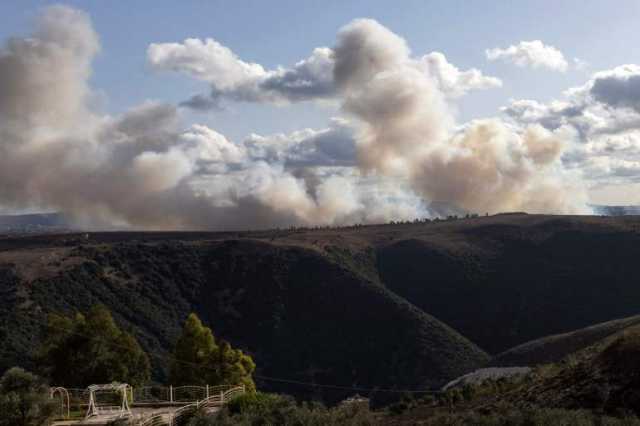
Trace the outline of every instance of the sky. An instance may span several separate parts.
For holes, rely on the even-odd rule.
[[[609,69],[622,64],[640,62],[640,51],[628,48],[628,42],[636,36],[640,4],[634,0],[616,2],[616,8],[603,1],[523,1],[492,3],[470,1],[406,1],[401,8],[389,1],[327,1],[322,3],[291,1],[184,1],[180,2],[141,0],[132,5],[122,1],[85,1],[63,2],[88,12],[101,39],[102,51],[95,61],[93,84],[109,95],[105,107],[111,112],[118,112],[147,99],[159,99],[180,103],[185,93],[196,92],[203,86],[184,78],[156,74],[147,66],[145,52],[150,43],[179,41],[189,38],[215,38],[246,60],[272,67],[290,65],[308,55],[312,48],[332,44],[338,29],[355,18],[371,17],[404,37],[417,55],[437,51],[445,53],[450,62],[462,69],[475,67],[505,80],[505,87],[500,90],[475,94],[459,106],[463,119],[492,116],[511,98],[532,98],[542,101],[554,99],[566,88],[584,83],[590,71]],[[484,49],[540,38],[547,44],[558,47],[570,59],[577,56],[590,64],[587,72],[548,73],[512,67],[501,63],[487,63]],[[244,105],[233,108],[239,114],[249,113],[254,125],[226,115],[222,118],[200,117],[200,120],[210,120],[235,139],[244,137],[249,132],[275,132],[322,124],[326,115],[297,105],[284,113],[260,108],[253,110]],[[22,0],[3,2],[0,8],[0,37],[4,39],[14,35],[27,33],[42,7],[59,2]]]
[[[295,213],[284,218],[257,220],[268,225],[289,223],[341,223],[427,215],[430,201],[445,201],[467,210],[476,209],[528,208],[534,212],[582,213],[577,204],[640,204],[640,104],[640,51],[633,48],[640,11],[639,2],[566,1],[506,2],[453,1],[332,1],[316,2],[282,1],[74,1],[58,2],[23,0],[0,3],[0,39],[5,42],[4,56],[31,54],[10,49],[7,40],[30,39],[51,8],[79,12],[95,34],[97,47],[86,50],[73,66],[85,67],[72,77],[81,79],[82,112],[73,111],[73,130],[57,128],[48,133],[78,136],[78,121],[122,121],[139,105],[172,106],[178,123],[166,133],[188,134],[197,125],[213,131],[239,150],[233,162],[202,170],[202,158],[189,158],[190,173],[181,173],[163,192],[187,182],[218,205],[238,204],[210,193],[225,190],[260,199],[254,186],[227,182],[240,169],[252,172],[263,165],[283,179],[311,198],[303,203],[318,205],[318,186],[336,176],[346,180],[356,194],[352,204],[381,212],[369,218],[353,206],[330,214]],[[487,155],[467,145],[479,120],[488,120],[508,142],[495,142],[511,156],[516,145],[531,157],[517,169],[525,178],[497,163],[506,153],[493,150],[493,160],[481,166],[498,170],[480,192],[486,195],[496,194],[495,208],[468,195],[471,190],[446,175],[455,169],[459,174],[478,165],[456,164],[461,146],[476,155]],[[123,212],[124,206],[85,197],[61,202],[42,195],[41,183],[29,183],[30,196],[16,196],[17,189],[0,193],[0,205],[9,210],[40,209],[69,209],[80,217],[97,216],[108,222],[138,225],[150,219],[148,214]],[[435,86],[422,92],[402,118],[407,126],[388,135],[376,128],[379,122],[394,130],[400,118],[381,117],[352,106],[357,100],[384,103],[385,97],[365,99],[366,85],[399,69],[411,82]],[[357,85],[341,81],[334,66],[339,62],[335,50],[350,37],[370,40],[385,65]],[[348,145],[330,147],[343,153],[321,163],[309,157],[309,137],[319,132],[338,133]],[[539,130],[550,133],[535,137],[560,139],[557,157],[544,163],[534,158],[526,135]],[[315,48],[327,48],[323,71],[295,68],[300,61],[315,57]],[[580,201],[558,203],[538,194],[553,191],[561,195],[585,192]],[[209,221],[175,218],[165,226],[209,226]],[[102,125],[79,132],[96,141],[107,132]],[[78,24],[78,19],[62,14],[53,25]],[[3,137],[24,140],[42,147],[43,142],[22,134]],[[399,59],[384,49],[404,49],[408,51]],[[345,50],[345,63],[363,50]],[[556,182],[572,182],[572,189],[553,188]],[[399,210],[379,205],[400,202],[406,205]],[[433,151],[446,145],[438,155],[438,175]],[[173,152],[168,143],[157,153]],[[88,37],[83,30],[68,37]],[[70,92],[56,93],[62,102]],[[68,49],[68,40],[54,40]],[[441,123],[425,128],[420,122]],[[445,181],[436,189],[431,180]],[[286,84],[306,84],[304,90]],[[86,203],[100,204],[97,212]],[[276,215],[271,205],[266,216]],[[261,151],[274,151],[268,159]],[[371,160],[372,153],[386,158]],[[251,226],[230,222],[227,226]],[[238,181],[252,180],[244,174]]]

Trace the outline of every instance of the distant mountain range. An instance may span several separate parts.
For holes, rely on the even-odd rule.
[[[68,219],[62,213],[37,213],[35,214],[11,215],[0,215],[0,234],[42,233],[69,230],[72,228]]]
[[[590,206],[593,208],[595,213],[600,215],[611,216],[640,215],[640,206],[636,205],[620,206],[595,205]]]

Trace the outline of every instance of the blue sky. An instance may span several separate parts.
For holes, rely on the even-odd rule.
[[[545,101],[559,97],[563,90],[584,83],[589,73],[574,70],[564,74],[518,68],[505,64],[487,62],[484,52],[487,48],[510,45],[521,40],[539,39],[560,49],[569,58],[577,57],[589,62],[589,71],[612,68],[617,65],[640,62],[640,50],[628,48],[637,37],[637,23],[640,18],[640,1],[624,0],[612,3],[600,1],[538,1],[534,2],[432,1],[408,0],[401,3],[380,0],[304,2],[298,1],[189,1],[141,0],[133,2],[119,1],[70,1],[62,2],[22,0],[2,2],[0,6],[0,38],[28,33],[33,21],[43,6],[62,3],[76,7],[89,13],[101,40],[102,50],[94,65],[93,86],[105,92],[108,112],[117,113],[148,98],[178,103],[188,94],[200,92],[205,84],[179,76],[153,72],[146,64],[145,50],[150,43],[179,41],[190,37],[201,38],[212,37],[230,48],[244,60],[262,64],[266,67],[288,66],[307,56],[315,46],[332,46],[338,29],[355,18],[370,16],[406,39],[414,54],[421,55],[433,51],[442,51],[450,62],[462,69],[474,67],[504,80],[504,88],[489,91],[472,93],[458,105],[462,119],[492,116],[510,99],[529,98]],[[195,119],[212,125],[233,139],[244,138],[249,132],[268,133],[293,130],[308,126],[317,127],[326,124],[327,110],[308,104],[279,108],[250,105],[235,105],[230,112],[200,115]]]
[[[321,1],[64,1],[20,0],[0,3],[0,39],[5,41],[0,57],[0,128],[10,129],[0,136],[0,170],[0,211],[67,210],[89,222],[98,214],[102,223],[135,226],[220,228],[373,222],[433,215],[428,205],[435,200],[480,213],[514,210],[549,213],[590,213],[589,204],[640,204],[640,54],[636,44],[640,1],[563,1]],[[126,187],[140,192],[125,201],[113,196]],[[57,186],[51,177],[84,182],[76,187]],[[180,212],[175,201],[193,203],[193,213]],[[47,169],[49,158],[57,155],[62,169]]]

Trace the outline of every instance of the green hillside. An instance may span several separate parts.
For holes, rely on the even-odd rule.
[[[520,214],[444,221],[330,229],[297,229],[235,233],[114,233],[68,234],[0,239],[0,370],[17,364],[30,367],[31,353],[39,342],[46,312],[84,310],[96,303],[106,304],[120,324],[133,332],[152,357],[155,380],[165,380],[168,353],[188,312],[194,311],[220,336],[252,355],[257,362],[258,387],[307,397],[340,398],[355,392],[267,380],[273,378],[350,387],[410,389],[436,387],[456,377],[488,364],[489,356],[535,339],[637,314],[640,289],[636,282],[636,260],[640,255],[640,218],[568,217],[524,215]]]
[[[157,380],[165,379],[167,350],[174,344],[181,322],[193,310],[221,336],[252,354],[259,367],[259,375],[309,382],[365,387],[420,388],[436,386],[446,380],[478,367],[489,359],[485,353],[453,330],[376,283],[371,282],[314,250],[249,240],[186,243],[179,241],[144,243],[87,244],[77,247],[39,249],[38,262],[45,258],[44,264],[10,265],[4,266],[2,325],[6,338],[2,340],[2,368],[17,364],[28,364],[30,350],[35,346],[45,312],[83,310],[96,303],[106,304],[119,322],[134,332],[145,349],[159,356],[152,357]],[[262,388],[286,391],[300,395],[342,398],[344,392],[319,393],[323,390],[257,381]],[[32,267],[38,269],[38,276],[28,283],[19,277],[33,273]]]

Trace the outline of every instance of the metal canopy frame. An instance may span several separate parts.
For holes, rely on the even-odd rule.
[[[87,388],[89,392],[89,402],[85,419],[96,416],[122,417],[131,415],[131,410],[129,405],[128,394],[130,387],[128,384],[122,383],[114,383],[110,384],[102,384],[92,385]],[[96,400],[96,392],[119,392],[122,398],[119,406],[112,405],[108,406],[101,406]]]

